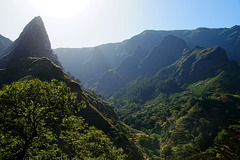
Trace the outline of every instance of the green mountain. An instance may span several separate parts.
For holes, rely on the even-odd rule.
[[[222,67],[228,63],[228,58],[224,49],[220,47],[217,46],[212,48],[207,48],[205,49],[200,47],[196,47],[192,49],[185,49],[185,50],[181,58],[171,65],[163,69],[157,73],[156,77],[159,79],[164,80],[172,77],[172,78],[176,79],[176,82],[180,85],[187,83],[195,82],[215,75],[219,73],[221,71]]]
[[[145,77],[141,79],[136,81],[115,94],[113,97],[115,96],[119,99],[123,94],[123,97],[130,97],[144,102],[152,98],[157,94],[164,93],[169,94],[177,92],[185,91],[186,87],[190,84],[194,83],[211,78],[222,75],[235,75],[234,79],[228,79],[235,81],[236,85],[238,86],[236,82],[239,74],[238,70],[239,68],[237,62],[229,61],[227,56],[225,50],[218,46],[211,48],[206,48],[206,49],[197,46],[192,49],[185,49],[181,57],[177,61],[170,65],[166,67],[161,69],[154,75],[149,77]],[[133,94],[135,96],[129,96]],[[136,102],[133,99],[132,102]],[[226,83],[222,86],[227,85]],[[230,90],[225,91],[229,92]],[[235,89],[238,90],[238,88]]]
[[[224,49],[218,46],[210,48],[203,48],[198,46],[191,49],[185,49],[180,58],[175,62],[168,66],[161,69],[153,76],[145,77],[130,84],[126,87],[114,93],[109,100],[117,109],[117,112],[121,120],[132,127],[145,132],[149,136],[143,136],[136,142],[145,154],[152,158],[161,157],[166,159],[170,158],[177,159],[194,159],[215,157],[214,146],[215,141],[218,137],[218,134],[221,130],[220,126],[227,126],[231,124],[226,119],[239,120],[240,106],[240,97],[238,96],[240,88],[239,82],[240,78],[240,67],[236,61],[229,61],[226,53]]]
[[[124,133],[121,132],[120,124],[118,124],[118,118],[115,113],[112,107],[100,99],[95,97],[83,89],[79,84],[72,80],[68,78],[64,71],[62,70],[61,65],[54,54],[53,54],[48,36],[42,21],[40,17],[35,17],[24,29],[19,38],[14,42],[9,47],[5,52],[4,56],[0,60],[0,62],[2,69],[0,69],[0,87],[6,84],[10,84],[15,81],[38,78],[43,81],[50,81],[54,79],[65,82],[67,86],[71,88],[71,91],[77,93],[78,99],[79,101],[83,101],[86,105],[86,108],[81,109],[78,115],[83,117],[88,124],[94,126],[98,129],[103,131],[113,141],[115,146],[123,148],[125,153],[129,154],[129,159],[135,158],[137,159],[141,159],[141,154],[137,153],[136,147],[129,140]]]

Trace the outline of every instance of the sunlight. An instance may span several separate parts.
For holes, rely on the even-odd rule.
[[[90,0],[29,0],[30,3],[40,12],[48,16],[56,18],[65,18],[76,15],[86,8],[88,1]]]

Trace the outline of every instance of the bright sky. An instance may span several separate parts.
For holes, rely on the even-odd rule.
[[[45,24],[53,48],[64,47],[87,47],[94,46],[106,43],[122,41],[142,32],[142,31],[151,29],[158,30],[194,29],[200,27],[220,28],[225,27],[231,27],[235,25],[240,25],[240,0],[1,0],[0,5],[0,34],[14,41],[19,35],[27,23],[36,16],[41,16]]]

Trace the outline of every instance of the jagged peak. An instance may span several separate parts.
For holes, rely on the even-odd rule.
[[[35,23],[43,25],[44,24],[42,18],[39,16],[37,16],[33,18],[29,23]]]
[[[38,17],[33,18],[25,27],[22,32],[19,38],[24,36],[24,35],[28,33],[32,34],[32,36],[36,36],[36,34],[37,34],[39,38],[43,38],[43,39],[47,45],[48,48],[51,48],[51,46],[47,32],[43,21],[41,17],[40,16],[36,16]]]
[[[33,57],[45,57],[49,58],[52,62],[60,66],[62,66],[61,65],[56,56],[53,52],[51,48],[51,44],[46,30],[42,19],[39,15],[30,21],[23,30],[17,40],[12,43],[12,45],[7,48],[3,54],[3,55],[0,60],[0,68],[2,68],[6,67],[11,63],[13,63],[18,60],[22,58]]]
[[[28,24],[27,24],[25,28],[30,27],[28,26],[36,25],[43,26],[44,28],[44,23],[41,17],[39,16],[34,17]]]

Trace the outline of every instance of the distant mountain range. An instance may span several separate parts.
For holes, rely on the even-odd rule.
[[[104,80],[104,74],[120,79],[119,75],[113,74],[113,69],[120,66],[122,62],[130,56],[138,53],[135,53],[135,49],[138,47],[142,48],[146,53],[142,59],[150,58],[148,54],[151,52],[157,51],[158,46],[160,45],[165,37],[169,35],[172,35],[185,41],[187,47],[191,48],[197,46],[205,47],[206,48],[215,46],[219,46],[225,49],[228,57],[230,60],[234,60],[240,63],[240,26],[234,26],[231,28],[218,28],[214,29],[204,28],[198,28],[194,30],[184,30],[162,31],[147,30],[138,35],[135,36],[128,40],[118,43],[107,44],[95,47],[89,48],[63,48],[55,49],[54,52],[58,55],[59,59],[62,63],[65,70],[70,72],[77,78],[81,79],[83,85],[87,88],[93,89],[97,92],[106,96],[110,95],[102,88],[109,88],[100,83],[102,78]],[[153,65],[152,67],[145,71],[146,73],[155,72],[158,69],[156,68],[154,72]],[[116,82],[116,84],[122,85],[122,79],[121,82]],[[143,60],[143,66],[146,60]],[[178,54],[182,54],[181,50]],[[113,88],[119,88],[118,86]],[[154,60],[158,61],[157,59]]]

